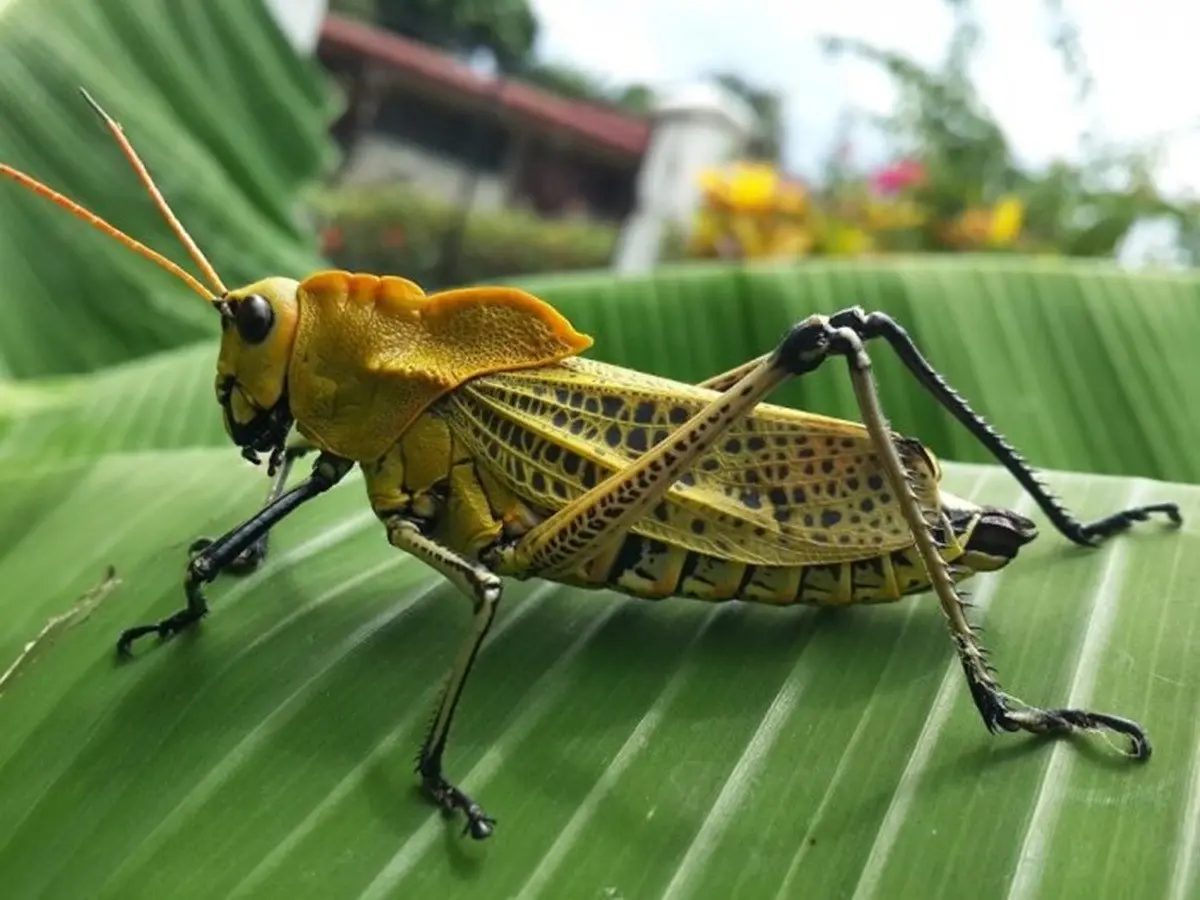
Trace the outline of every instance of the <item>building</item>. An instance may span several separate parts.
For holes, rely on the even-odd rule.
[[[332,129],[347,156],[338,177],[350,184],[407,181],[431,194],[457,200],[471,171],[478,166],[479,174],[472,205],[476,208],[525,207],[545,216],[580,216],[613,221],[622,220],[633,210],[638,171],[651,138],[651,120],[601,105],[565,99],[520,82],[484,77],[459,61],[429,46],[332,14],[323,23],[317,52],[320,60],[347,93],[348,108]]]

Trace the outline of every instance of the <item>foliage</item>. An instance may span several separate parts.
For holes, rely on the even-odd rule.
[[[913,190],[911,200],[929,212],[905,245],[914,249],[937,250],[979,247],[980,241],[968,239],[1001,203],[1020,203],[1022,233],[1015,249],[1075,256],[1112,256],[1129,229],[1140,219],[1162,216],[1177,222],[1185,235],[1195,231],[1200,220],[1197,204],[1172,202],[1161,196],[1154,183],[1154,148],[1129,149],[1094,141],[1084,142],[1080,163],[1055,162],[1042,171],[1025,169],[1015,160],[1002,129],[979,97],[970,76],[970,63],[981,39],[969,0],[956,0],[957,24],[940,68],[926,68],[905,55],[861,41],[841,38],[826,39],[825,46],[832,53],[850,55],[883,68],[897,83],[901,101],[897,112],[876,122],[891,137],[897,158],[917,160],[929,176]],[[1074,26],[1056,0],[1046,0],[1056,43],[1069,70],[1079,79],[1081,97],[1092,89]],[[853,194],[863,179],[834,165],[830,191],[842,204],[846,190]]]
[[[375,20],[383,27],[402,35],[454,53],[468,55],[480,51],[490,52],[501,71],[510,73],[520,71],[531,61],[539,25],[528,0],[376,0]]]
[[[436,284],[444,237],[448,228],[457,227],[458,213],[454,205],[400,185],[381,189],[344,188],[328,190],[315,202],[323,221],[326,254],[338,266],[354,270],[398,273],[431,287]],[[584,220],[547,220],[530,213],[509,209],[492,211],[473,210],[468,217],[457,267],[457,283],[470,284],[511,276],[607,267],[611,259],[619,231],[614,225]],[[669,237],[665,248],[666,259],[679,258],[678,241]]]
[[[328,8],[330,12],[363,21],[374,21],[377,0],[328,0]]]

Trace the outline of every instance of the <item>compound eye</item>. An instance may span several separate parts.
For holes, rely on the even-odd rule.
[[[267,299],[260,295],[249,295],[238,303],[235,313],[236,326],[241,339],[251,345],[261,343],[269,334],[274,322],[274,311]]]

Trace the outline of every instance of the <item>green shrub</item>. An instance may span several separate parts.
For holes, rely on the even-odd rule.
[[[451,203],[428,197],[402,185],[382,188],[333,189],[319,196],[314,204],[323,226],[326,255],[341,269],[407,276],[427,288],[439,286],[439,264],[448,231],[458,225],[458,209]],[[514,276],[605,268],[610,264],[619,232],[613,224],[587,221],[549,220],[519,210],[470,212],[453,283],[470,284]],[[665,256],[680,259],[680,242],[671,236]]]

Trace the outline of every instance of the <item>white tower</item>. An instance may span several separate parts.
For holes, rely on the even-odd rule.
[[[729,162],[743,151],[754,127],[755,114],[746,103],[715,83],[701,82],[665,95],[654,107],[654,125],[638,178],[635,208],[623,227],[614,261],[614,269],[621,273],[641,272],[653,268],[658,260],[665,226],[670,222],[688,234],[700,199],[699,175],[706,169]]]

